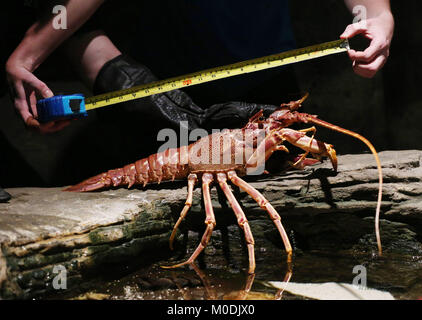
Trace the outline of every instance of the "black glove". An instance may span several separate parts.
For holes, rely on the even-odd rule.
[[[253,115],[262,109],[267,116],[278,107],[270,105],[261,105],[252,103],[236,102],[231,102],[213,105],[206,109],[197,106],[187,94],[180,90],[171,91],[123,103],[110,108],[97,110],[99,117],[108,121],[120,121],[124,122],[135,121],[143,130],[148,129],[154,130],[164,128],[178,129],[181,121],[187,121],[189,130],[197,128],[211,129],[240,128],[244,126]],[[121,55],[106,63],[99,72],[94,85],[94,94],[99,94],[116,90],[124,89],[158,80],[149,69],[125,55]]]

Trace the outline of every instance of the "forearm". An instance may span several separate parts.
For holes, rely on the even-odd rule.
[[[96,30],[91,32],[80,34],[73,36],[63,45],[64,51],[68,58],[72,63],[82,78],[89,87],[92,87],[99,72],[106,62],[107,62],[121,54],[119,50],[105,34],[100,30]]]
[[[390,0],[345,0],[345,3],[351,12],[353,12],[353,8],[359,5],[361,5],[365,7],[367,11],[367,18],[371,18],[379,16],[381,14],[387,13],[391,14]]]
[[[29,28],[20,44],[12,54],[9,60],[18,61],[29,71],[34,71],[58,46],[76,31],[79,27],[85,23],[105,0],[71,0],[66,3],[67,19],[67,29],[55,29],[53,25],[53,21],[56,15],[52,13],[53,4],[49,9],[48,18],[43,21],[37,21]]]

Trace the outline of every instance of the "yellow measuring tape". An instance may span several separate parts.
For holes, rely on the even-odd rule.
[[[293,50],[245,61],[224,66],[209,69],[185,75],[164,80],[161,80],[125,89],[111,92],[104,94],[90,97],[85,99],[85,106],[86,110],[90,110],[110,105],[141,98],[156,94],[199,84],[242,74],[249,73],[299,62],[344,52],[350,49],[349,43],[347,39],[342,39]]]

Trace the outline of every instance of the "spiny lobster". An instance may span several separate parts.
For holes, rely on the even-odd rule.
[[[233,184],[249,194],[269,214],[280,234],[290,262],[292,253],[292,248],[278,213],[260,192],[240,177],[257,170],[259,160],[267,161],[275,151],[290,152],[284,144],[285,141],[305,151],[303,154],[295,156],[288,162],[289,166],[298,169],[322,161],[323,157],[329,157],[335,171],[337,168],[337,157],[333,146],[315,139],[315,126],[298,131],[287,127],[295,123],[311,123],[355,137],[365,143],[374,155],[378,167],[379,189],[375,220],[375,229],[379,255],[382,251],[379,230],[379,217],[382,193],[382,177],[381,164],[376,150],[367,139],[356,133],[321,120],[316,116],[296,111],[307,97],[306,94],[302,99],[283,104],[266,119],[264,119],[262,110],[253,116],[242,129],[231,129],[209,135],[189,145],[178,148],[171,148],[117,169],[102,173],[73,186],[68,187],[65,191],[90,191],[127,185],[129,188],[136,184],[145,186],[150,183],[157,183],[188,178],[187,200],[178,220],[169,239],[172,250],[177,228],[191,207],[194,187],[198,181],[202,181],[202,188],[206,217],[205,221],[206,229],[198,246],[187,261],[169,267],[178,267],[188,264],[192,264],[201,252],[207,245],[216,224],[210,194],[210,185],[216,180],[229,202],[236,216],[239,226],[243,229],[248,250],[249,262],[248,273],[255,273],[254,241],[248,221],[242,209],[228,185],[228,180]],[[259,132],[265,134],[261,142],[258,138]],[[237,154],[241,153],[240,162]],[[307,136],[310,131],[313,136]],[[308,158],[309,153],[314,158]]]

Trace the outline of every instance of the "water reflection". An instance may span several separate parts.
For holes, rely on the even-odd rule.
[[[215,286],[211,285],[211,278],[204,273],[195,263],[191,265],[192,268],[201,280],[204,286],[205,291],[207,300],[219,300],[220,296],[217,291]],[[245,284],[243,289],[236,292],[230,293],[230,300],[246,300],[247,297],[252,287],[255,277],[255,273],[251,274],[248,274],[246,278]],[[223,299],[227,299],[229,295],[224,294]]]
[[[401,245],[398,252],[392,250],[390,245],[390,250],[385,252],[382,258],[370,251],[366,252],[359,247],[348,250],[335,251],[331,250],[321,250],[297,251],[291,264],[286,263],[285,257],[281,257],[278,249],[264,251],[260,252],[256,273],[251,275],[242,270],[242,265],[225,263],[218,259],[218,255],[208,256],[204,267],[200,264],[195,264],[188,267],[168,270],[160,267],[164,262],[161,261],[149,266],[141,268],[123,277],[117,277],[110,281],[102,281],[95,286],[95,293],[108,294],[108,299],[121,300],[199,300],[210,299],[231,300],[240,299],[253,300],[264,299],[268,300],[315,299],[325,299],[322,295],[317,296],[303,294],[303,287],[328,291],[327,287],[323,287],[324,284],[345,284],[352,285],[354,279],[357,275],[353,271],[357,265],[365,267],[368,287],[379,291],[388,292],[396,299],[420,299],[422,295],[422,255],[404,251]],[[81,294],[76,292],[72,297]],[[277,282],[277,286],[270,285]]]
[[[251,298],[255,300],[259,298],[269,300],[269,298],[276,300],[281,300],[284,292],[287,285],[291,279],[293,274],[292,267],[291,263],[288,264],[288,268],[284,277],[282,281],[283,285],[274,295],[267,293],[251,292],[252,286],[253,286],[256,275],[255,273],[251,274],[247,274],[242,289],[229,292],[224,291],[226,290],[221,290],[221,287],[213,285],[211,283],[219,280],[214,277],[207,275],[205,271],[200,269],[195,263],[190,265],[200,279],[204,287],[205,296],[204,298],[208,300],[247,300]],[[185,293],[184,299],[191,300]]]

